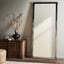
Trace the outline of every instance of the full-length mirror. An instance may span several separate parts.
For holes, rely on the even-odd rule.
[[[33,57],[42,57],[51,58],[55,58],[56,56],[56,25],[57,27],[56,23],[57,24],[56,20],[57,22],[57,8],[56,10],[57,6],[57,3],[54,2],[54,3],[49,2],[51,3],[47,2],[49,3],[43,2],[44,3],[40,2],[42,3],[36,3],[32,4],[34,5],[33,13],[34,11],[33,19],[34,23],[33,21]]]

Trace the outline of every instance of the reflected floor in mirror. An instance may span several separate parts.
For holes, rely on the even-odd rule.
[[[5,63],[3,64],[55,64],[53,63],[39,63],[27,62],[18,62],[8,61]]]

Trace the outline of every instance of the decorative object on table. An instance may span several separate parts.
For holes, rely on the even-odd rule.
[[[6,62],[6,50],[2,49],[0,49],[0,64],[2,64]]]
[[[19,15],[15,17],[15,15],[13,14],[8,16],[10,16],[10,20],[8,17],[9,21],[9,23],[12,27],[15,33],[15,35],[14,33],[12,37],[16,40],[20,38],[20,34],[18,34],[18,30],[22,22],[22,13],[20,14]],[[12,17],[14,18],[11,18]]]
[[[9,36],[5,36],[5,40],[8,40],[9,38]]]
[[[20,39],[20,33],[19,35],[16,31],[14,35],[13,33],[13,37],[16,41],[19,37]]]
[[[5,40],[10,40],[8,41],[14,40],[12,36],[8,35],[10,36],[5,36]]]

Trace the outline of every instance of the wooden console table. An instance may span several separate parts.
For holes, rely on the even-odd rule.
[[[0,40],[0,49],[4,49],[7,50],[7,58],[15,58],[20,59],[25,57],[25,50],[26,40],[19,40],[21,41],[17,40],[16,41],[14,40],[9,41],[7,40]]]

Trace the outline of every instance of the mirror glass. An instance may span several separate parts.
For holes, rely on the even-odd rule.
[[[34,17],[33,28],[33,57],[42,57],[51,58],[55,58],[56,48],[55,49],[56,43],[56,3],[34,3],[34,11],[33,9],[34,13]]]

